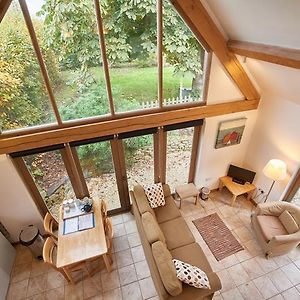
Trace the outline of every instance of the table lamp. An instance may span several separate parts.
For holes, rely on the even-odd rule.
[[[269,190],[264,201],[265,202],[266,202],[271,191],[274,185],[275,181],[285,180],[287,173],[287,168],[286,163],[278,159],[271,159],[266,165],[263,170],[264,175],[269,178],[273,180],[273,181]]]

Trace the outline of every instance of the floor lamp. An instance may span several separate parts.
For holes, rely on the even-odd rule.
[[[264,201],[265,202],[266,202],[276,181],[284,180],[286,178],[287,172],[287,168],[286,163],[280,160],[276,159],[271,159],[266,165],[263,170],[264,175],[269,178],[273,180],[273,181],[269,190]]]

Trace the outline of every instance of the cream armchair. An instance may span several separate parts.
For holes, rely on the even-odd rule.
[[[251,216],[251,222],[259,243],[263,249],[267,258],[275,256],[286,254],[299,245],[300,241],[300,207],[286,202],[278,201],[269,203],[259,204],[258,205],[255,211]],[[285,211],[284,215],[281,214]]]

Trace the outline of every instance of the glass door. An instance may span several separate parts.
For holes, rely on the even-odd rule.
[[[154,155],[153,138],[153,134],[147,134],[147,135],[132,137],[123,139],[123,144],[125,156],[125,161],[127,177],[129,191],[133,189],[134,185],[139,184],[143,185],[146,184],[150,184],[154,182]]]
[[[60,150],[56,150],[47,152],[29,155],[22,157],[26,165],[28,170],[31,175],[40,194],[43,199],[46,206],[53,216],[58,219],[59,210],[61,205],[63,201],[75,197],[75,194],[69,177],[66,169],[64,163]]]
[[[184,128],[175,130],[167,131],[167,140],[166,163],[166,181],[170,186],[172,192],[174,192],[176,186],[184,184],[188,182],[188,178],[190,167],[191,155],[193,139],[193,135],[194,127]]]
[[[79,160],[88,189],[90,196],[95,199],[104,200],[108,206],[108,210],[112,210],[121,209],[122,205],[120,199],[121,199],[118,187],[116,176],[115,167],[112,154],[111,141],[102,141],[99,142],[77,146],[76,148]]]

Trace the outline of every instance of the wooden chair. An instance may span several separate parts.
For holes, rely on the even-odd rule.
[[[56,264],[56,260],[57,246],[54,241],[51,237],[48,237],[45,242],[43,248],[43,259],[45,263],[49,265],[56,270],[62,274],[68,282],[70,281],[63,269],[59,268],[57,268]]]
[[[104,220],[104,223],[107,218],[107,205],[105,201],[103,199],[101,202],[101,211],[103,222]]]
[[[54,238],[56,242],[58,238],[58,234],[57,232],[58,228],[58,224],[56,220],[53,218],[51,214],[47,212],[44,218],[44,227],[46,234],[47,234],[53,238]]]
[[[73,283],[71,284],[75,284],[75,283],[70,273],[79,270],[83,270],[89,275],[87,276],[91,276],[90,272],[89,272],[85,262],[75,264],[64,269],[60,268],[57,268],[56,263],[57,244],[55,242],[52,237],[48,237],[45,242],[43,248],[43,258],[44,262],[48,264],[63,275],[67,281]]]
[[[104,223],[104,229],[106,237],[106,241],[108,250],[108,252],[107,252],[111,265],[113,261],[112,258],[112,249],[113,241],[112,243],[113,235],[113,229],[112,222],[110,218],[106,218],[105,222]]]

